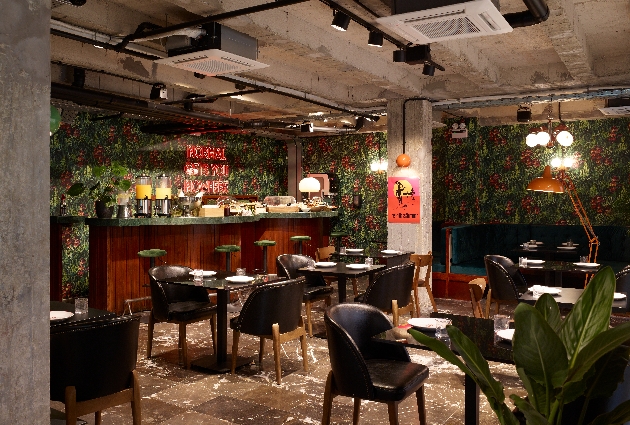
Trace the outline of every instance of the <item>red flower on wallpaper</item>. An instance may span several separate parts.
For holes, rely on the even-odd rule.
[[[459,168],[460,170],[464,170],[468,167],[468,163],[467,159],[465,155],[462,155],[459,162]]]
[[[98,165],[103,165],[104,163],[104,151],[102,145],[98,145],[94,148],[93,152],[93,156],[95,160]]]
[[[604,205],[604,198],[600,195],[594,196],[596,197],[591,198],[591,207],[596,213],[601,214],[605,214],[609,212],[610,211],[610,207]]]
[[[610,142],[614,142],[617,140],[618,136],[618,132],[619,128],[617,126],[613,126],[610,131],[608,138],[608,139]]]
[[[435,170],[436,170],[438,166],[438,162],[439,158],[435,155],[432,158],[432,169]]]
[[[515,165],[514,163],[514,159],[512,155],[508,155],[505,160],[503,167],[505,170],[509,170],[513,169]]]
[[[597,146],[593,148],[592,148],[590,152],[590,155],[591,159],[595,164],[600,165],[602,164],[604,159],[602,154],[603,150],[601,147]]]
[[[521,156],[521,161],[525,166],[530,167],[539,167],[540,165],[540,161],[538,158],[534,157],[534,153],[532,149],[526,149],[522,151]]]
[[[495,173],[490,176],[489,181],[490,186],[497,190],[499,190],[503,191],[507,190],[507,185],[501,181],[501,176],[497,173]]]
[[[521,199],[521,208],[527,212],[529,214],[533,214],[538,215],[540,212],[540,207],[534,204],[534,199],[530,196],[526,196]]]
[[[615,193],[619,188],[620,179],[619,176],[613,176],[609,184],[609,190],[611,193]]]
[[[454,175],[450,173],[444,177],[444,183],[449,190],[454,190],[458,191],[461,190],[461,184],[456,181]]]
[[[514,215],[515,209],[513,205],[513,200],[512,202],[511,200],[507,202],[505,209],[505,214],[508,216]]]
[[[490,141],[491,141],[494,146],[501,146],[506,145],[507,142],[506,142],[505,138],[502,137],[498,129],[495,128],[490,131],[489,136]]]
[[[72,185],[73,175],[70,171],[66,170],[61,174],[60,178],[60,182],[62,186],[66,189],[67,189]]]
[[[466,215],[467,211],[467,203],[464,199],[460,204],[459,209],[459,215],[462,216]]]
[[[347,170],[354,171],[356,167],[355,166],[352,162],[349,156],[346,156],[342,157],[342,164],[343,168]]]

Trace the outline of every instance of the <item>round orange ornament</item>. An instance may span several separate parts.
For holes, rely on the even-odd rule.
[[[405,154],[400,154],[396,159],[396,164],[400,167],[407,167],[410,165],[411,161],[411,159],[409,155]]]

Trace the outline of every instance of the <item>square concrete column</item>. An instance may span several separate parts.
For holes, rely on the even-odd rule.
[[[2,278],[0,288],[0,424],[49,424],[49,292],[50,258],[49,254],[50,214],[50,150],[49,146],[50,94],[50,0],[31,0],[2,2],[2,13],[0,17],[0,185],[2,196],[0,203],[0,269]]]

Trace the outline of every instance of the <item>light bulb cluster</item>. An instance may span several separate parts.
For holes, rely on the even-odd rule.
[[[572,168],[575,163],[575,162],[574,158],[570,157],[562,158],[556,157],[551,160],[551,166],[555,168]]]
[[[388,167],[388,163],[387,160],[380,159],[380,160],[373,161],[370,166],[371,171],[374,172],[382,172],[387,171]]]
[[[526,138],[526,142],[527,146],[532,147],[539,146],[537,145],[551,147],[554,141],[565,147],[570,146],[573,142],[573,137],[565,124],[561,123],[552,129],[551,120],[550,120],[547,128],[543,127],[543,126],[532,129]]]

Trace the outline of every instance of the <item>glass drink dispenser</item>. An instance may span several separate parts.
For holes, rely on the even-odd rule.
[[[171,197],[171,181],[170,177],[164,174],[160,174],[156,179],[155,200],[155,204],[156,214],[160,217],[170,217],[172,204]]]
[[[151,178],[147,175],[141,175],[136,177],[135,184],[136,182],[136,217],[152,217],[152,182]]]

